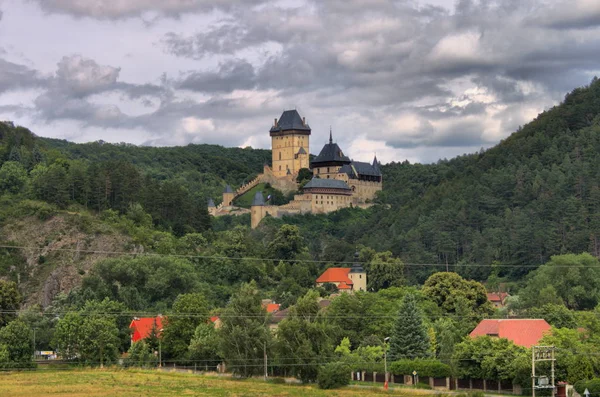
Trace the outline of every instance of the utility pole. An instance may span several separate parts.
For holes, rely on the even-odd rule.
[[[555,384],[555,346],[532,346],[532,397],[535,397],[535,393],[536,389],[551,389],[551,395],[554,396],[556,391]],[[550,382],[548,382],[548,376],[540,376],[536,375],[536,362],[541,362],[543,361],[550,361],[551,367],[550,378]],[[537,384],[535,383],[537,378]]]
[[[386,337],[385,339],[384,337],[384,374],[385,372],[384,381],[384,390],[388,390],[388,379],[387,360],[387,344],[390,339],[390,337]]]
[[[33,360],[35,360],[36,342],[36,329],[38,328],[33,328]]]
[[[267,360],[266,341],[264,343],[264,379],[266,382],[268,375],[268,365]]]

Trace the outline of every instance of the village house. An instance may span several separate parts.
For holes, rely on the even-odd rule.
[[[508,293],[504,292],[488,292],[487,294],[487,298],[492,304],[495,308],[501,308],[505,307],[506,303],[506,299],[510,296]]]
[[[367,275],[365,270],[358,261],[358,251],[355,254],[355,261],[351,268],[332,267],[327,269],[316,281],[317,287],[323,286],[328,283],[334,284],[341,292],[345,291],[351,293],[357,291],[367,291]]]
[[[134,343],[150,336],[152,331],[153,327],[155,327],[157,337],[160,336],[161,332],[163,328],[163,317],[160,315],[156,317],[152,317],[134,318],[131,323],[129,327],[132,333],[131,336],[131,342]]]
[[[488,336],[492,337],[505,338],[511,341],[516,345],[528,348],[538,343],[546,333],[550,332],[551,327],[544,319],[485,319],[480,322],[474,330],[470,333],[470,337]]]

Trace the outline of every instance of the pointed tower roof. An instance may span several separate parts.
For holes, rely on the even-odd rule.
[[[299,148],[301,149],[299,149],[297,154],[307,154],[306,150],[302,147]]]
[[[310,127],[295,109],[293,110],[285,110],[275,124],[271,127],[270,132],[281,132],[291,130],[302,131],[310,133],[311,130]]]
[[[311,162],[311,167],[317,166],[328,165],[326,164],[339,165],[350,164],[351,160],[346,156],[344,155],[342,151],[337,144],[333,142],[331,128],[330,133],[329,143],[325,144],[318,156]]]
[[[372,165],[375,170],[379,172],[380,172],[379,162],[378,161],[376,155],[374,157],[373,163]]]
[[[216,207],[214,202],[212,198],[209,198],[208,201],[208,206],[209,208]]]
[[[262,192],[263,191],[257,191],[255,195],[252,204],[252,206],[263,206],[265,205],[264,198]]]
[[[224,193],[233,193],[233,191],[230,185],[228,184],[227,184],[223,192]]]
[[[350,271],[350,273],[365,273],[365,271],[359,261],[359,253],[357,250],[354,255],[354,262]]]

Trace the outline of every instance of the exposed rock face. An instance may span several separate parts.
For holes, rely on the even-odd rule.
[[[58,294],[67,293],[80,285],[83,277],[98,261],[114,256],[113,252],[143,252],[142,248],[133,246],[130,238],[103,224],[97,224],[97,230],[90,231],[91,226],[82,220],[79,214],[61,214],[44,221],[32,217],[16,221],[0,229],[0,240],[9,241],[26,248],[19,251],[23,258],[22,268],[10,270],[17,273],[19,287],[26,299],[25,306],[39,304],[44,307],[50,305]]]

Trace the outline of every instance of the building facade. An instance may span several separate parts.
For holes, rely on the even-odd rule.
[[[269,132],[272,140],[272,166],[264,166],[264,172],[251,182],[234,191],[228,184],[224,190],[222,203],[217,206],[209,198],[209,213],[214,216],[243,214],[250,212],[252,229],[256,227],[265,216],[277,217],[305,213],[326,213],[349,207],[358,207],[365,208],[370,206],[378,191],[382,190],[382,175],[379,163],[375,157],[372,163],[354,161],[345,155],[334,140],[330,129],[329,140],[314,159],[310,161],[309,143],[311,128],[296,110],[288,110],[283,112],[280,118],[275,120]],[[250,211],[233,205],[235,198],[244,194],[259,183],[268,183],[285,193],[299,190],[295,179],[301,169],[310,169],[313,176],[312,180],[305,184],[288,204],[277,206],[267,204],[261,191],[255,194]]]

